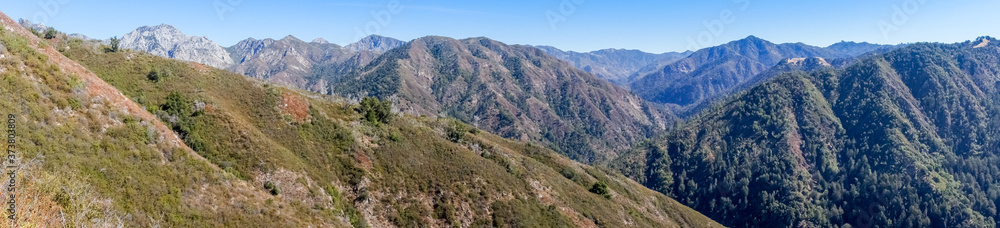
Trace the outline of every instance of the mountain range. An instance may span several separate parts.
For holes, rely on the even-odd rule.
[[[627,84],[631,76],[637,74],[644,69],[654,69],[686,57],[692,53],[691,51],[680,53],[676,52],[672,52],[657,54],[648,53],[637,50],[611,49],[606,49],[584,53],[569,51],[565,51],[549,46],[534,46],[559,59],[572,63],[574,67],[593,74],[598,77],[622,85]]]
[[[625,90],[546,54],[540,50],[529,46],[509,45],[485,38],[474,38],[459,40],[443,37],[425,37],[411,41],[405,45],[387,52],[342,81],[330,86],[339,94],[350,97],[373,96],[395,100],[402,112],[421,115],[453,117],[508,138],[542,143],[573,158],[586,162],[610,158],[618,151],[672,124],[675,119],[670,112],[645,101]]]
[[[235,63],[223,68],[239,74],[314,92],[358,98],[370,95],[394,100],[398,109],[416,115],[453,117],[509,138],[540,143],[578,160],[589,162],[608,159],[616,153],[672,124],[674,117],[669,111],[644,101],[627,91],[577,69],[534,48],[523,46],[512,46],[486,39],[453,40],[439,37],[426,37],[410,42],[418,42],[416,50],[410,43],[376,35],[372,35],[345,47],[319,40],[307,43],[293,36],[288,36],[279,40],[249,38],[219,52],[202,52],[211,57],[226,52]],[[189,40],[169,26],[142,27],[133,33],[153,34],[165,37],[144,39],[154,41]],[[146,41],[140,49],[131,44],[124,47],[143,51],[167,45]],[[161,52],[149,52],[164,57],[172,57]],[[215,60],[195,60],[204,64]],[[175,59],[192,61],[193,58],[179,58]]]
[[[408,50],[392,51],[397,48],[410,49],[409,43],[390,38],[373,35],[344,47],[320,39],[308,43],[290,35],[280,40],[248,38],[225,50],[235,62],[224,69],[252,77],[324,94],[337,94],[350,97],[377,96],[396,99],[400,110],[420,115],[443,116],[458,118],[509,138],[542,143],[557,151],[587,162],[610,158],[633,143],[671,125],[675,111],[685,116],[695,113],[715,100],[767,79],[758,75],[786,58],[820,57],[836,63],[876,50],[889,50],[892,46],[863,43],[843,42],[822,48],[801,44],[775,44],[753,36],[723,45],[693,52],[653,54],[634,50],[607,49],[588,53],[567,52],[548,46],[517,48],[515,53],[498,52],[492,45],[504,47],[508,45],[493,41],[483,41],[481,47],[464,47],[432,37],[417,39],[425,41],[435,40],[433,50],[412,53]],[[507,74],[518,77],[525,74],[516,72],[525,64],[510,60],[509,55],[533,55],[538,49],[543,52],[536,58],[553,59],[553,66],[540,67],[541,60],[532,60],[537,70],[529,71],[532,81],[501,79]],[[485,94],[442,94],[442,86],[471,86],[473,79],[484,86],[505,89],[478,91]],[[481,106],[497,104],[490,102],[455,105],[450,101],[475,101],[487,99],[509,100],[498,104],[510,103],[509,96],[524,100],[510,105],[501,105],[502,110]],[[607,129],[584,129],[586,119],[624,126]],[[610,96],[593,97],[575,88],[595,88],[602,91],[612,91]],[[468,77],[454,85],[449,85],[461,74],[488,74],[490,79]],[[558,69],[577,68],[568,77],[583,77],[582,80],[563,80]],[[618,86],[592,82],[591,76],[627,86],[630,91],[622,90]],[[424,80],[397,80],[397,75],[415,75],[428,79]],[[546,81],[544,89],[532,88],[531,83]],[[658,104],[649,104],[641,99],[630,99],[632,93]],[[518,92],[510,93],[506,84],[517,84]],[[529,109],[547,110],[548,114],[535,113],[527,115]],[[484,54],[481,50],[493,50],[500,58]],[[529,105],[526,101],[533,96],[540,104]],[[584,112],[575,110],[593,110],[594,104],[600,104],[599,111]],[[180,32],[158,32],[167,36],[176,35]],[[409,61],[412,65],[399,65],[399,61]],[[452,69],[442,69],[442,64],[450,64]],[[568,99],[567,93],[581,94]],[[382,59],[384,52],[393,54]],[[620,111],[627,114],[615,114],[610,111]],[[546,75],[544,80],[534,75]],[[557,87],[550,83],[566,84]],[[411,74],[399,72],[416,71]]]
[[[676,61],[648,74],[636,76],[629,86],[633,92],[652,102],[671,105],[686,114],[692,114],[698,111],[689,109],[733,93],[733,88],[739,87],[750,81],[755,81],[758,74],[774,66],[781,60],[793,58],[818,57],[826,59],[850,58],[860,54],[885,48],[891,48],[891,46],[862,43],[850,43],[846,42],[835,44],[827,48],[822,48],[799,43],[775,44],[757,37],[752,36],[725,44],[696,51],[686,58]]]
[[[988,227],[997,225],[998,180],[996,173],[1000,148],[999,114],[1000,108],[999,47],[996,39],[983,37],[976,40],[953,44],[919,43],[859,59],[843,67],[831,67],[817,58],[783,62],[780,67],[786,71],[723,100],[693,117],[683,125],[620,157],[613,164],[629,176],[729,226],[770,227],[828,227],[832,226],[895,227]]]
[[[580,53],[543,46],[511,45],[484,37],[462,39],[428,36],[406,42],[374,35],[343,47],[318,38],[308,43],[290,35],[281,39],[246,39],[227,49],[164,25],[141,28],[127,36],[139,51],[109,52],[102,43],[60,36],[44,40],[6,19],[0,41],[0,73],[11,80],[1,92],[30,102],[0,104],[23,112],[38,151],[27,154],[65,165],[41,165],[32,175],[46,176],[28,184],[43,200],[43,215],[79,219],[79,211],[103,210],[114,216],[88,220],[93,223],[111,221],[142,226],[298,225],[400,227],[420,226],[615,227],[996,227],[1000,192],[1000,41],[987,36],[955,44],[923,43],[899,45],[841,42],[823,48],[799,43],[776,44],[754,36],[691,52],[658,54],[612,49]],[[67,186],[83,186],[70,199],[65,198]],[[82,204],[81,194],[108,204]],[[212,64],[228,57],[233,63],[212,69]],[[231,217],[225,221],[206,221],[213,216]]]
[[[286,226],[355,227],[439,227],[472,226],[561,227],[633,226],[658,227],[719,227],[717,223],[663,195],[609,170],[578,163],[543,147],[505,139],[452,119],[420,117],[365,108],[372,100],[356,104],[344,99],[283,87],[193,62],[168,59],[145,52],[112,49],[98,41],[74,39],[62,33],[44,40],[0,13],[0,91],[7,99],[0,100],[0,108],[9,112],[16,122],[19,164],[17,169],[16,210],[3,210],[0,215],[14,217],[13,226],[72,227],[282,227]],[[381,119],[369,119],[370,112],[380,112]]]

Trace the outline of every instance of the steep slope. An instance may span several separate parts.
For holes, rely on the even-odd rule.
[[[230,175],[252,183],[252,189],[271,193],[260,197],[293,212],[282,212],[319,226],[423,227],[484,226],[515,227],[719,227],[716,223],[671,199],[612,172],[574,162],[542,147],[515,142],[467,126],[454,120],[425,118],[401,115],[386,122],[361,120],[360,107],[344,100],[275,86],[236,74],[137,52],[115,53],[94,52],[93,43],[71,41],[63,53],[87,66],[173,127],[186,144]],[[598,182],[606,184],[609,191],[605,196],[588,191]],[[206,200],[228,200],[225,196]],[[328,224],[316,222],[333,218]]]
[[[410,42],[401,47],[391,50],[340,83],[333,85],[336,93],[351,97],[374,96],[393,99],[405,113],[434,116],[450,116],[508,138],[539,142],[573,158],[585,162],[605,159],[655,131],[663,129],[673,121],[671,114],[652,105],[625,90],[585,72],[576,69],[565,62],[547,55],[541,50],[526,46],[510,45],[484,38],[458,40],[442,37],[424,37]]]
[[[218,68],[225,68],[233,65],[233,60],[225,50],[219,45],[206,37],[187,36],[173,26],[164,24],[154,26],[144,26],[124,35],[121,39],[120,45],[123,48],[148,52],[159,56],[176,59],[195,62]]]
[[[653,72],[630,79],[630,86],[632,91],[650,101],[678,106],[687,114],[692,114],[699,110],[690,110],[690,107],[733,93],[733,88],[738,87],[749,81],[755,80],[758,74],[774,66],[784,59],[795,58],[818,57],[829,59],[852,57],[853,52],[849,53],[839,52],[844,50],[855,51],[864,49],[855,45],[845,44],[834,46],[842,48],[820,48],[799,43],[775,44],[756,37],[751,36],[744,39],[731,42],[726,44],[697,51],[686,58],[660,68]]]
[[[614,166],[653,189],[663,192],[727,225],[755,227],[826,226],[897,227],[991,227],[997,225],[998,180],[996,173],[1000,159],[1000,118],[1000,67],[997,63],[1000,49],[992,38],[982,38],[976,41],[956,44],[916,44],[861,60],[843,69],[822,68],[812,73],[799,72],[782,74],[720,103],[679,128],[615,161]]]
[[[570,62],[577,68],[593,74],[600,78],[611,81],[617,84],[626,84],[629,76],[635,74],[641,69],[648,67],[649,65],[658,66],[663,66],[683,58],[691,54],[690,51],[682,53],[672,52],[657,54],[648,53],[637,50],[607,49],[584,53],[569,51],[565,51],[549,46],[535,46],[550,55],[559,59]]]
[[[370,35],[354,43],[350,44],[344,47],[355,52],[370,51],[376,52],[383,53],[389,50],[396,48],[405,44],[406,42],[392,38],[376,35]]]
[[[153,115],[128,99],[119,91],[83,67],[62,55],[51,45],[33,35],[0,12],[0,91],[4,98],[0,102],[0,110],[12,117],[14,134],[13,154],[18,160],[12,164],[4,160],[3,167],[17,166],[15,222],[9,223],[7,206],[0,214],[6,219],[2,224],[11,224],[15,227],[89,227],[154,226],[187,227],[224,226],[266,226],[324,224],[321,220],[301,217],[288,203],[268,203],[269,194],[252,188],[250,184],[225,173],[181,143],[181,139]],[[65,42],[65,35],[60,35],[51,42]],[[5,186],[1,192],[5,199],[10,192]],[[224,216],[225,220],[207,219]]]

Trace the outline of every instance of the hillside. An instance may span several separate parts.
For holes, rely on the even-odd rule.
[[[625,85],[630,76],[637,73],[642,69],[646,68],[661,67],[688,56],[692,52],[677,53],[679,52],[671,52],[659,54],[648,53],[637,50],[606,49],[584,53],[569,51],[565,51],[549,46],[535,46],[550,55],[557,58],[571,63],[575,67],[592,74],[598,77],[615,83],[621,85]]]
[[[613,172],[577,163],[540,146],[512,141],[468,126],[452,119],[399,115],[389,119],[366,120],[362,106],[341,99],[285,88],[199,64],[170,60],[140,52],[104,52],[94,43],[73,40],[54,41],[53,46],[64,47],[62,53],[79,62],[170,126],[185,143],[232,181],[249,185],[237,189],[261,194],[248,199],[265,201],[265,209],[228,207],[218,201],[229,202],[229,198],[208,196],[181,191],[176,194],[182,202],[194,201],[221,205],[211,211],[199,211],[195,208],[178,208],[206,214],[198,217],[168,217],[160,221],[166,226],[235,226],[245,222],[258,226],[268,226],[267,222],[319,226],[423,227],[480,226],[515,227],[715,227],[720,225],[667,197]],[[242,211],[251,217],[217,221],[218,211]],[[159,198],[159,192],[136,191],[132,197]],[[606,184],[608,191],[603,195],[590,192],[597,183]],[[271,217],[286,216],[297,220],[285,221]],[[135,222],[136,226],[147,226],[151,223]],[[202,178],[193,172],[191,178]],[[136,175],[135,180],[147,177]],[[181,185],[185,188],[200,185]]]
[[[483,129],[511,139],[538,142],[580,161],[597,161],[612,157],[619,151],[670,125],[674,119],[671,114],[608,82],[580,70],[533,47],[506,44],[485,38],[474,38],[459,40],[443,37],[424,37],[387,52],[342,81],[331,85],[336,93],[351,97],[373,96],[392,99],[398,103],[401,111],[418,115],[454,117]]]
[[[179,137],[153,115],[123,96],[121,92],[78,64],[60,54],[53,45],[41,40],[0,12],[0,91],[5,99],[0,100],[0,109],[12,116],[15,123],[15,156],[20,160],[11,165],[5,158],[3,166],[18,165],[16,184],[17,227],[116,227],[125,225],[136,226],[245,226],[249,225],[272,226],[313,223],[317,220],[293,216],[295,211],[288,202],[270,203],[265,192],[256,190],[251,184],[226,173],[186,146]],[[0,214],[6,219],[9,215],[6,207]],[[60,35],[53,40],[65,41],[66,35]],[[9,195],[5,186],[2,192],[5,198]],[[226,220],[205,219],[223,216]]]
[[[777,44],[752,36],[743,39],[697,51],[686,58],[674,62],[646,74],[638,74],[629,79],[631,91],[650,101],[675,106],[686,115],[694,114],[698,111],[691,108],[720,97],[724,97],[736,92],[734,88],[739,87],[750,81],[755,81],[759,73],[771,68],[784,59],[797,58],[817,57],[832,59],[853,57],[857,53],[864,53],[882,47],[852,43],[844,43],[826,48],[815,47],[799,43]]]
[[[618,159],[613,165],[631,177],[727,225],[755,227],[809,227],[813,226],[892,227],[995,227],[998,219],[996,205],[1000,202],[998,168],[1000,157],[1000,114],[1000,64],[1000,48],[992,38],[981,38],[977,41],[954,44],[917,44],[859,60],[843,69],[820,68],[810,73],[799,71],[781,74],[719,103],[678,128]]]

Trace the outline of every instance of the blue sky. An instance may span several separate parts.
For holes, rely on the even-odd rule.
[[[0,0],[0,10],[14,18],[25,18],[43,22],[65,32],[80,33],[97,38],[120,36],[142,25],[172,24],[189,35],[206,36],[227,47],[245,38],[280,38],[290,34],[307,41],[320,37],[344,46],[371,32],[404,40],[434,35],[462,38],[484,36],[510,44],[551,45],[565,50],[586,51],[608,48],[638,49],[649,52],[681,51],[712,46],[753,35],[775,42],[796,42],[824,46],[844,40],[891,44],[922,41],[943,42],[960,42],[984,35],[999,36],[1000,1],[990,0],[855,0],[833,1],[753,0],[686,1],[676,0],[640,1],[558,0],[471,0],[422,1],[417,0],[315,1],[209,0],[138,1],[42,0]]]

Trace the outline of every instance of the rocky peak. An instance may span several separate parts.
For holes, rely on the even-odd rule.
[[[311,43],[324,44],[328,44],[330,43],[326,40],[322,38],[317,38],[313,40],[312,39]]]
[[[407,42],[402,41],[392,38],[376,35],[371,35],[364,38],[359,41],[346,46],[347,49],[357,52],[362,51],[367,51],[384,52],[403,45]]]
[[[48,27],[43,23],[39,23],[35,24],[29,20],[23,18],[18,20],[18,23],[23,27],[28,29],[32,29],[38,32],[44,32]]]
[[[219,45],[206,37],[187,36],[174,26],[165,24],[155,26],[143,26],[123,36],[121,40],[121,45],[123,48],[148,52],[152,54],[164,57],[200,63],[218,68],[226,68],[234,63],[228,52]]]

